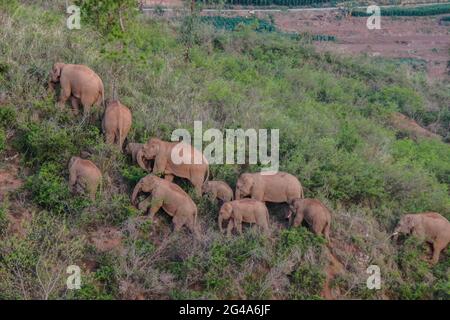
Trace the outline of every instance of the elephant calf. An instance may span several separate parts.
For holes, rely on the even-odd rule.
[[[400,220],[393,234],[396,241],[399,234],[413,235],[432,244],[433,248],[433,253],[431,261],[434,265],[438,262],[441,251],[446,248],[450,241],[450,222],[444,217],[438,213],[434,212],[424,212],[426,213],[408,214],[404,215]]]
[[[54,90],[56,84],[60,84],[61,88],[61,91],[58,103],[61,109],[70,97],[73,111],[77,115],[80,102],[83,107],[84,115],[88,115],[93,104],[100,106],[104,98],[104,88],[102,80],[95,72],[85,65],[81,65],[60,63],[55,63],[50,73],[49,86],[50,90]]]
[[[211,181],[207,181],[203,184],[202,189],[202,193],[208,193],[212,195],[213,197],[218,199],[224,202],[232,201],[233,199],[233,191],[229,186],[228,184],[222,181],[213,180]]]
[[[92,200],[95,200],[95,195],[99,185],[100,185],[102,180],[102,176],[101,172],[95,164],[89,160],[86,160],[75,156],[70,159],[69,165],[69,188],[71,192],[87,192]]]
[[[133,163],[136,163],[137,161],[137,155],[139,151],[140,151],[144,144],[140,143],[128,143],[125,149],[126,154],[131,155]]]
[[[150,203],[150,219],[153,219],[157,211],[161,208],[168,214],[173,217],[172,221],[174,225],[174,230],[179,231],[185,224],[197,238],[199,235],[197,225],[197,207],[188,194],[182,190],[179,186],[171,182],[150,174],[140,180],[135,187],[133,192],[131,201],[135,206],[137,203],[137,198],[140,192],[149,193],[151,195],[138,206],[141,210],[143,203]]]
[[[253,223],[261,227],[266,234],[269,232],[269,215],[267,207],[263,202],[252,199],[242,199],[240,200],[236,200],[224,203],[219,212],[218,222],[220,231],[223,232],[222,224],[224,220],[229,220],[227,228],[227,234],[229,237],[234,226],[241,235],[242,233],[242,222]]]
[[[125,106],[116,100],[109,102],[105,110],[104,116],[102,122],[102,128],[104,133],[106,137],[106,143],[111,144],[117,144],[120,150],[122,148],[123,144],[127,136],[132,124],[132,115],[130,110]]]
[[[295,215],[292,226],[296,227],[300,226],[304,218],[311,227],[314,233],[319,235],[323,235],[328,242],[330,241],[330,232],[331,214],[327,207],[318,200],[306,198],[307,199],[297,199],[293,200],[290,204],[290,211],[287,217],[291,221],[292,213],[296,214]]]

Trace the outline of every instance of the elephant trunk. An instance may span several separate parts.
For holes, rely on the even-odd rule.
[[[142,150],[143,149],[139,150],[136,156],[136,159],[138,164],[143,170],[147,171],[147,170],[144,160],[144,154]]]
[[[137,197],[139,193],[141,190],[141,185],[139,182],[135,187],[132,194],[131,201],[133,205],[137,205],[136,204]]]
[[[222,228],[223,219],[222,214],[219,214],[218,220],[219,228],[220,232],[223,233],[223,226]]]
[[[51,94],[52,93],[55,91],[55,82],[53,82],[53,80],[51,76],[49,77],[48,86],[48,90]]]
[[[398,240],[399,232],[398,227],[397,230],[396,228],[391,236],[395,242],[396,241]]]

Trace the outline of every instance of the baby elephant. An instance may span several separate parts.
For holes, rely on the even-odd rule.
[[[131,155],[133,163],[137,163],[137,155],[138,153],[141,149],[144,144],[142,143],[128,143],[125,149],[126,154]]]
[[[242,233],[242,222],[253,223],[261,227],[266,234],[269,232],[269,214],[266,205],[260,201],[252,199],[242,199],[240,200],[236,200],[224,203],[219,212],[218,222],[220,231],[223,232],[222,224],[223,220],[229,220],[227,228],[227,234],[229,237],[234,226],[241,235]]]
[[[296,227],[300,226],[304,218],[311,227],[314,233],[319,235],[323,235],[328,242],[330,241],[330,232],[331,214],[327,207],[318,200],[316,199],[304,198],[306,199],[297,199],[293,200],[290,204],[290,210],[287,217],[291,222],[292,213],[296,214],[295,215],[292,226]]]
[[[77,192],[87,192],[91,200],[95,200],[95,195],[98,187],[101,183],[102,179],[102,175],[101,172],[95,164],[89,160],[86,160],[75,156],[70,159],[69,165],[69,188],[72,193]]]
[[[132,115],[129,109],[118,101],[112,101],[108,103],[105,111],[102,123],[102,128],[104,133],[106,137],[106,143],[110,144],[114,144],[118,145],[121,150],[123,145],[123,144],[131,127],[132,121]]]
[[[197,208],[195,204],[188,194],[177,185],[169,181],[150,174],[141,179],[137,184],[134,189],[131,200],[134,205],[137,205],[137,199],[140,192],[149,193],[151,195],[141,202],[138,207],[141,209],[144,204],[150,203],[150,219],[153,219],[157,211],[161,208],[168,214],[173,217],[172,221],[174,225],[174,230],[179,231],[185,224],[191,232],[197,237],[199,236],[198,230],[196,225],[197,215]]]
[[[433,255],[431,261],[434,265],[438,262],[441,251],[446,248],[450,241],[450,222],[444,217],[438,213],[434,212],[424,212],[426,213],[408,214],[404,215],[400,220],[393,234],[396,241],[399,234],[413,235],[432,244],[433,246]]]
[[[232,201],[233,199],[233,191],[229,186],[228,184],[222,181],[216,181],[212,180],[214,181],[207,181],[203,184],[202,189],[202,193],[208,193],[212,195],[213,197],[218,199],[224,202]]]
[[[83,107],[85,117],[89,112],[92,105],[101,105],[104,98],[104,88],[102,80],[95,72],[85,65],[67,64],[58,62],[54,64],[50,73],[49,86],[49,90],[54,90],[56,84],[60,84],[61,88],[60,97],[58,103],[61,109],[70,97],[73,111],[77,115],[80,103]]]

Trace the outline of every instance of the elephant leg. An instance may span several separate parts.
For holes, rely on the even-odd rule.
[[[185,223],[186,218],[179,214],[178,214],[173,217],[172,222],[174,225],[174,232],[179,232]]]
[[[115,139],[115,135],[112,133],[106,133],[105,136],[106,136],[105,139],[106,143],[109,144],[113,144]]]
[[[67,101],[71,95],[71,91],[70,88],[61,86],[61,91],[58,103],[59,107],[60,108],[62,109]]]
[[[323,230],[323,233],[327,241],[330,242],[330,224],[331,223],[327,222]]]
[[[191,177],[191,179],[190,180],[195,189],[196,193],[200,198],[202,194],[203,177],[194,176],[196,177]]]
[[[199,232],[197,227],[194,223],[194,219],[195,218],[191,217],[187,219],[186,224],[189,230],[194,234],[196,238],[199,238]]]
[[[93,103],[88,99],[84,97],[81,98],[81,103],[83,106],[83,115],[86,119],[87,116],[89,116],[91,107]]]
[[[441,250],[442,251],[444,247],[439,242],[435,241],[434,243],[433,241],[433,255],[431,260],[432,264],[437,264],[439,260]]]
[[[122,150],[122,148],[126,138],[126,136],[123,136],[119,138],[118,141],[118,145],[120,150]]]
[[[86,189],[88,191],[89,197],[92,201],[95,201],[97,188],[99,186],[95,185],[88,185]]]
[[[170,182],[172,182],[174,179],[174,175],[172,174],[165,174],[164,179]]]
[[[144,200],[140,202],[138,206],[138,210],[145,212],[150,206],[151,198],[151,196],[148,196],[148,197],[144,199]]]
[[[69,190],[72,192],[76,191],[75,190],[75,186],[77,182],[77,174],[76,176],[75,172],[70,172],[69,177]]]
[[[236,228],[239,234],[242,235],[242,221],[240,220],[235,220],[235,222]]]
[[[234,227],[234,221],[233,219],[229,219],[229,221],[227,227],[227,236],[230,237],[231,235],[231,233]]]
[[[311,225],[313,232],[317,235],[322,235],[322,230],[323,232],[324,226],[318,221],[313,221],[312,226]]]
[[[163,201],[161,200],[154,199],[152,202],[150,209],[150,220],[154,221],[154,217],[157,211],[162,207],[163,203]]]
[[[79,99],[73,96],[71,96],[71,99],[72,111],[74,115],[78,115],[79,107]]]

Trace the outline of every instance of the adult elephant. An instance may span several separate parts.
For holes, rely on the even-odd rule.
[[[70,97],[73,111],[77,115],[80,104],[83,106],[83,111],[85,116],[89,114],[92,105],[101,105],[104,100],[104,88],[102,80],[95,72],[85,65],[67,64],[58,62],[54,64],[50,73],[49,86],[51,90],[55,90],[55,85],[60,84],[61,88],[60,96],[58,102],[61,109]]]
[[[132,115],[130,109],[117,100],[107,102],[107,107],[106,107],[102,122],[102,128],[106,138],[106,143],[110,144],[114,144],[118,145],[120,151],[127,136],[132,124]]]
[[[209,179],[209,165],[202,153],[190,145],[180,142],[169,142],[156,138],[151,138],[139,151],[136,159],[140,167],[148,172],[146,161],[154,160],[152,172],[155,174],[163,174],[166,180],[172,181],[175,176],[188,179],[194,187],[198,195],[201,196],[203,183]],[[195,159],[199,160],[197,165]]]
[[[284,203],[282,202],[290,203],[295,199],[304,197],[303,189],[298,179],[294,176],[285,172],[277,172],[276,174],[270,175],[266,175],[259,173],[243,173],[239,178],[236,185],[235,199],[238,200],[244,197],[250,196],[253,199],[265,202]]]
[[[135,186],[131,199],[132,204],[137,206],[140,209],[147,209],[149,206],[150,214],[150,219],[153,220],[155,215],[159,210],[161,208],[168,214],[173,217],[174,230],[178,231],[185,225],[197,237],[199,236],[199,232],[197,224],[197,207],[188,194],[177,185],[171,182],[150,174],[141,179]],[[151,194],[146,199],[139,203],[137,202],[140,192]]]
[[[441,251],[446,248],[450,241],[450,222],[444,217],[438,213],[434,212],[423,212],[425,213],[409,214],[404,215],[400,220],[393,234],[395,241],[399,234],[413,235],[424,241],[431,243],[433,246],[433,255],[431,261],[434,265],[438,262]]]

